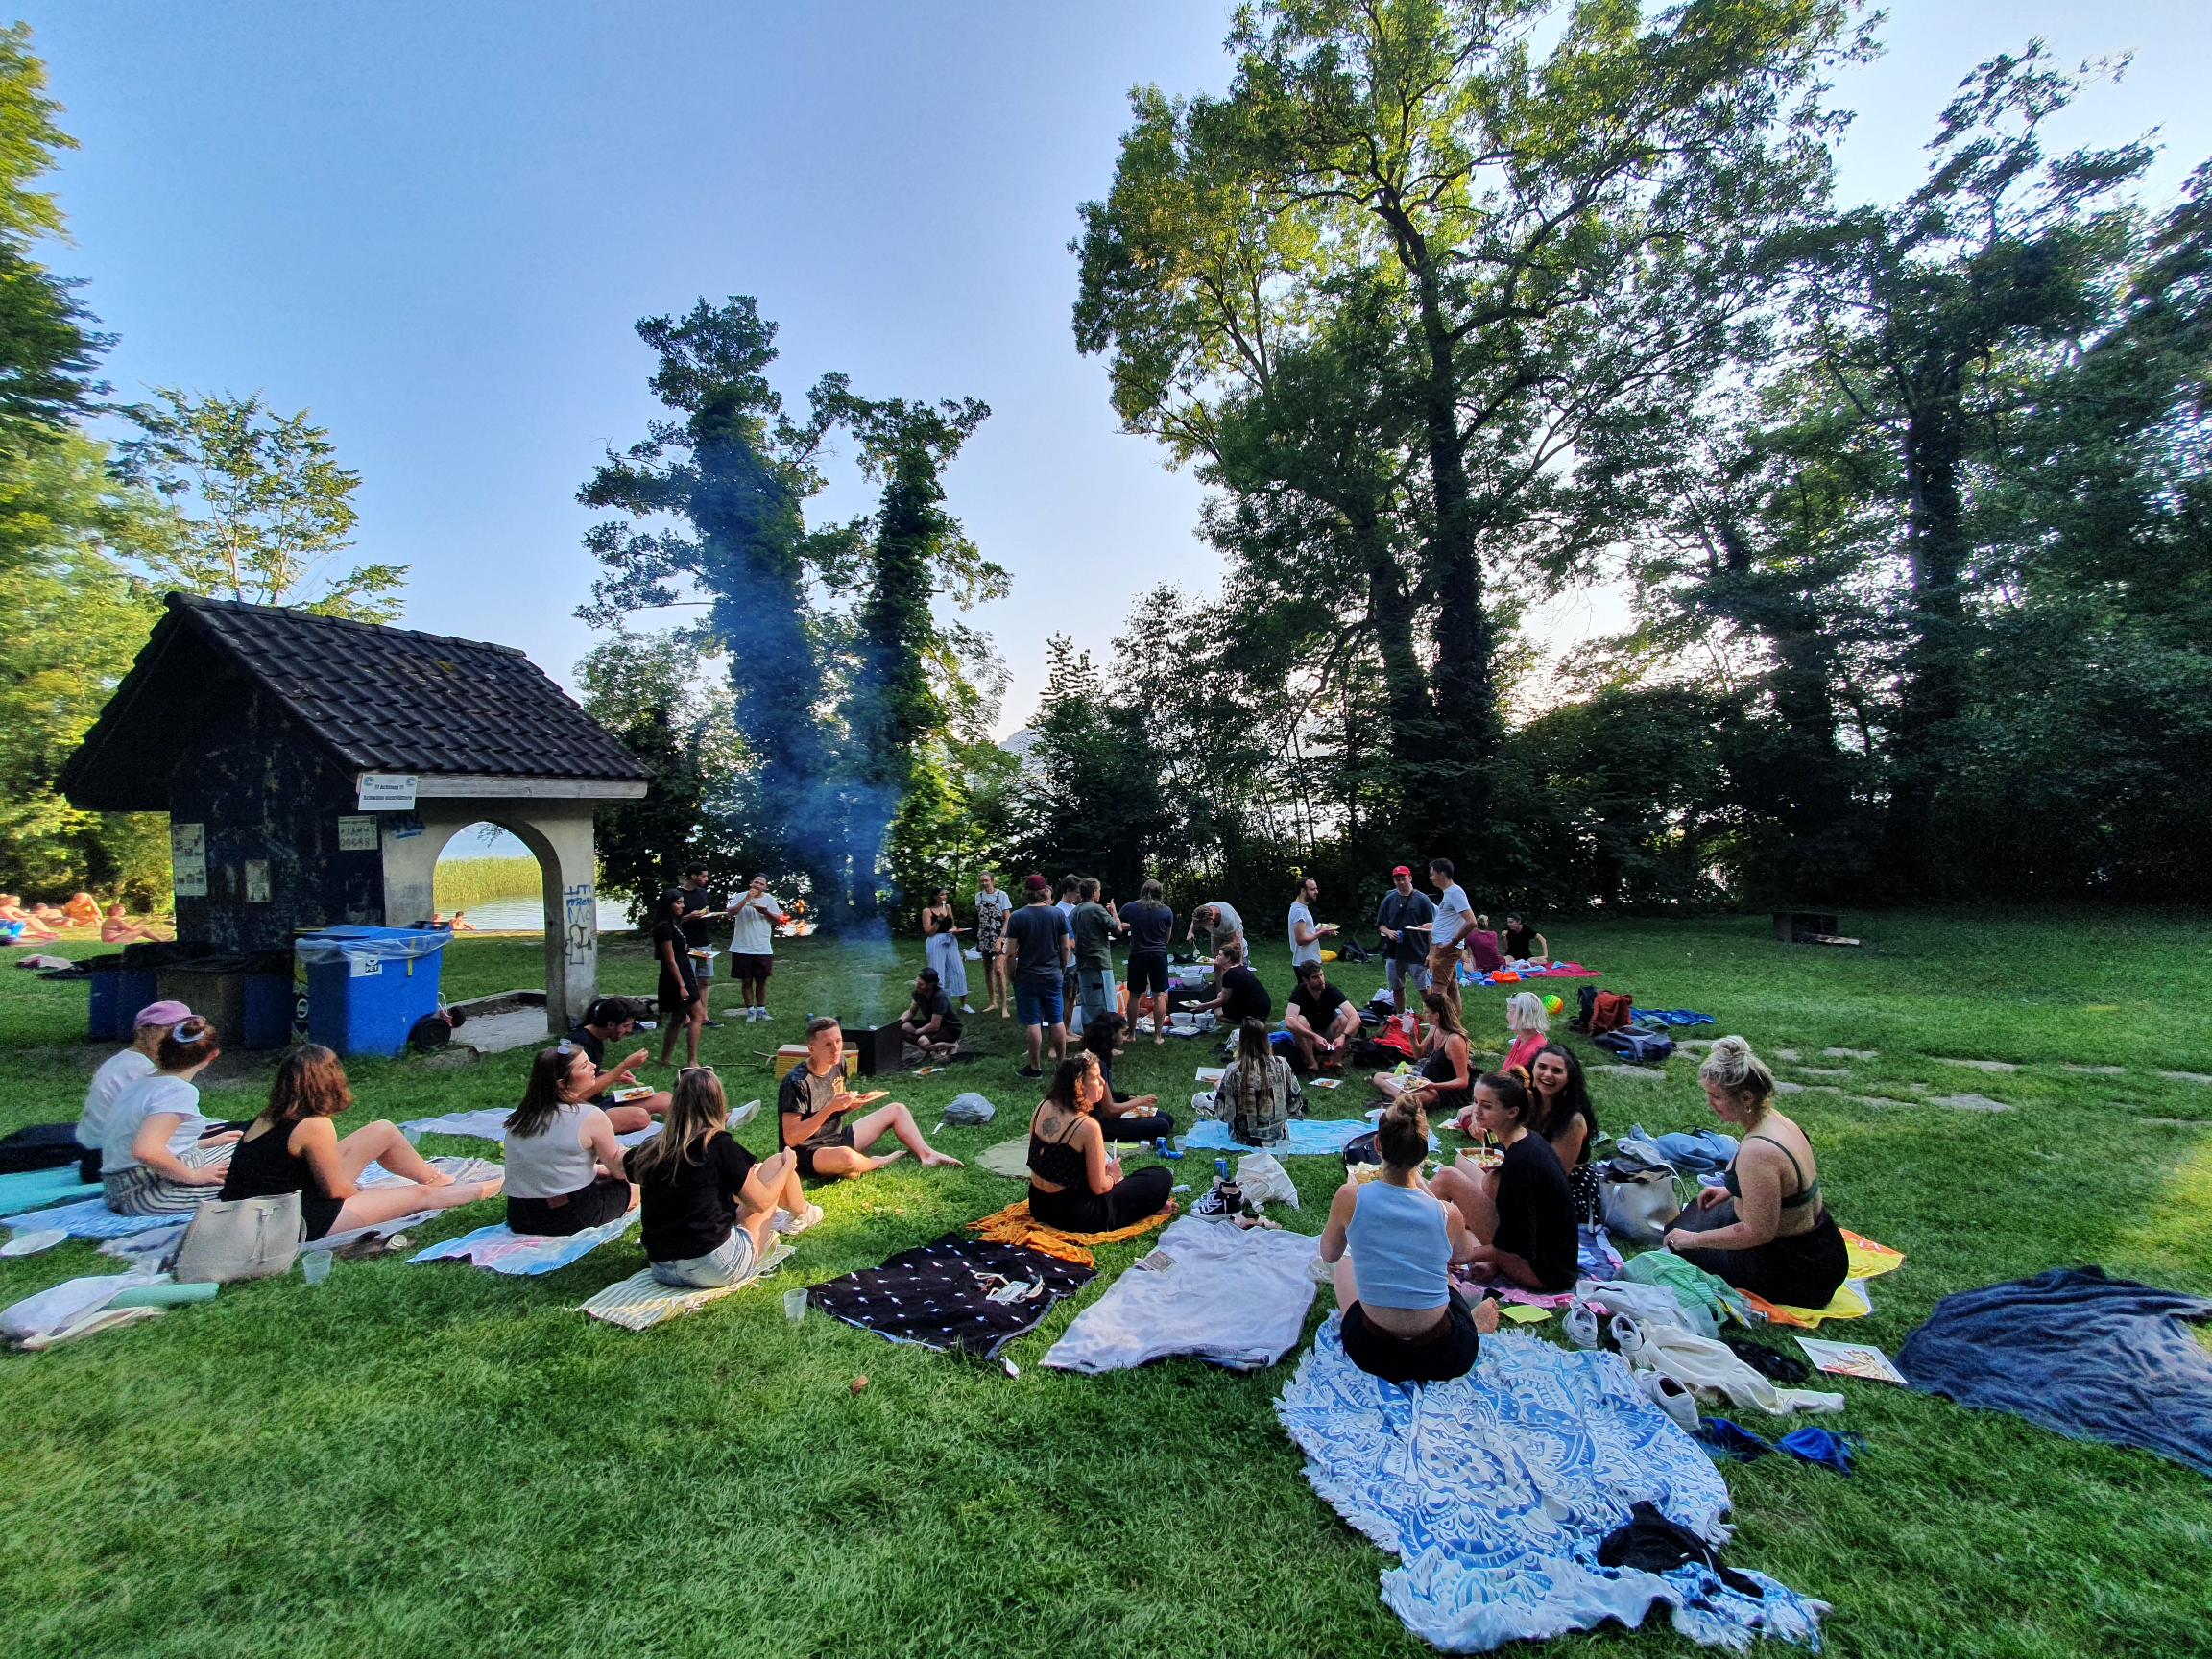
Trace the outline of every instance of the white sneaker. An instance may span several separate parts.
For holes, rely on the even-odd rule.
[[[1636,1375],[1637,1384],[1643,1393],[1686,1431],[1695,1431],[1700,1419],[1694,1394],[1675,1379],[1656,1371],[1643,1371]]]
[[[789,1212],[780,1210],[772,1223],[774,1230],[780,1235],[796,1236],[808,1230],[824,1219],[824,1212],[819,1205],[809,1204],[805,1211],[795,1214]]]

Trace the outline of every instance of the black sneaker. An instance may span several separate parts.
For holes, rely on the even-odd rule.
[[[722,1022],[709,1018],[702,1022],[703,1026],[709,1028],[722,1028]]]
[[[1026,1067],[1018,1069],[1017,1075],[1021,1079],[1033,1080],[1041,1079],[1044,1074],[1040,1070]]]
[[[1210,1220],[1230,1220],[1241,1207],[1240,1200],[1236,1209],[1232,1208],[1224,1192],[1223,1185],[1217,1178],[1213,1187],[1192,1205],[1191,1215]]]

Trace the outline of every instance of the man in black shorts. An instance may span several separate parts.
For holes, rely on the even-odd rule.
[[[922,969],[912,988],[912,1003],[901,1022],[902,1042],[928,1049],[934,1057],[947,1057],[957,1049],[964,1027],[941,985],[940,976],[932,967]]]
[[[880,1092],[857,1096],[847,1090],[844,1072],[844,1040],[838,1021],[820,1016],[807,1023],[807,1059],[785,1075],[779,1092],[781,1144],[794,1151],[801,1176],[851,1178],[871,1172],[911,1152],[923,1166],[960,1166],[961,1161],[933,1150],[922,1137],[908,1107],[895,1101],[846,1124],[846,1114],[881,1098]],[[902,1148],[875,1158],[867,1152],[886,1135],[895,1135]]]
[[[1175,913],[1164,902],[1162,883],[1148,879],[1142,887],[1140,900],[1121,908],[1119,915],[1121,926],[1128,936],[1127,975],[1132,1022],[1145,1014],[1149,1003],[1155,1045],[1165,1045],[1169,1017],[1168,975],[1168,953]]]

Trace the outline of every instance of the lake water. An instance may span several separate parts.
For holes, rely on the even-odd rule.
[[[543,900],[533,897],[499,900],[465,908],[467,918],[481,932],[543,932]],[[601,933],[633,931],[624,901],[601,897],[597,902],[597,923]]]

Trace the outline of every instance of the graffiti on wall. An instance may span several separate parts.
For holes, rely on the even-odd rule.
[[[565,954],[569,966],[583,966],[594,959],[596,948],[596,902],[594,887],[588,883],[568,885],[564,890]]]

